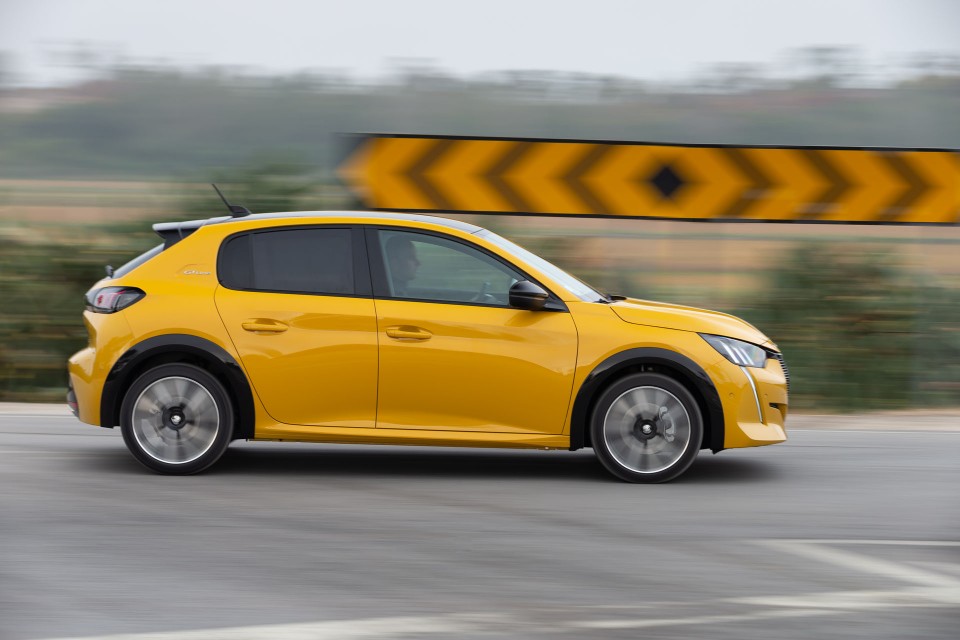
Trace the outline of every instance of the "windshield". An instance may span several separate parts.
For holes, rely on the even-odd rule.
[[[483,229],[476,234],[530,264],[564,286],[568,291],[584,301],[593,302],[605,300],[605,296],[582,281],[535,254],[487,229]]]

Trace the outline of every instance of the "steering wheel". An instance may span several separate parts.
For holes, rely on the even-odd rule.
[[[471,302],[478,302],[488,304],[493,304],[497,303],[496,297],[488,292],[490,286],[490,282],[484,281],[478,293],[468,300]]]

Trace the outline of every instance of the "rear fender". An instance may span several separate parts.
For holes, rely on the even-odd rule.
[[[171,362],[180,360],[195,361],[222,380],[236,405],[238,418],[234,438],[254,438],[255,409],[251,390],[245,374],[238,362],[223,348],[208,340],[188,334],[168,334],[150,338],[131,347],[115,363],[106,377],[101,398],[100,418],[102,426],[113,427],[119,424],[121,406],[124,394],[134,380],[155,362]]]

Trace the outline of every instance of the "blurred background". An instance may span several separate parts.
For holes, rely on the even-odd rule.
[[[257,212],[343,208],[352,204],[332,174],[340,152],[336,133],[381,132],[604,139],[699,143],[960,148],[960,7],[951,0],[772,3],[759,0],[559,3],[547,1],[459,3],[425,0],[400,3],[277,1],[247,7],[234,2],[119,2],[104,0],[2,0],[0,15],[0,401],[62,401],[66,358],[85,343],[81,296],[103,273],[156,243],[151,223],[223,215],[225,211],[207,184],[216,180],[232,200]],[[474,216],[470,220],[506,235],[608,292],[723,310],[744,317],[777,341],[791,366],[793,407],[813,413],[960,406],[960,228],[733,224]]]

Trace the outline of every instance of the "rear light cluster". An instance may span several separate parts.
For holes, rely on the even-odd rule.
[[[145,296],[145,292],[135,287],[124,287],[110,286],[89,291],[86,295],[86,306],[87,310],[98,313],[114,313],[130,306]]]

